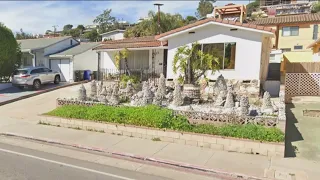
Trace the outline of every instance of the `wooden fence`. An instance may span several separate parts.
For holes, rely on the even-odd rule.
[[[293,63],[286,61],[285,70],[286,73],[320,73],[320,62],[295,62]]]

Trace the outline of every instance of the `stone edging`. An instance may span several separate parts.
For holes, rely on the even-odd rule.
[[[26,95],[18,97],[19,98],[12,99],[2,102],[0,102],[0,106],[15,102],[19,100],[21,100],[35,96],[45,93],[56,90],[61,88],[77,85],[82,83],[86,83],[89,81],[85,80],[87,81],[82,81],[68,84],[60,86],[58,86],[51,88],[39,91],[39,92]]]
[[[284,157],[285,146],[284,143],[269,143],[251,140],[234,138],[230,137],[225,137],[210,135],[192,133],[180,132],[169,130],[163,130],[152,128],[139,127],[135,126],[127,125],[123,125],[108,123],[102,123],[94,122],[86,120],[72,119],[67,119],[58,117],[48,116],[41,115],[41,122],[46,123],[57,126],[72,128],[78,128],[90,130],[103,131],[110,134],[122,135],[132,137],[147,139],[151,140],[156,138],[162,141],[167,142],[182,144],[207,148],[232,152],[236,152],[250,154],[255,154],[265,156],[275,156]]]

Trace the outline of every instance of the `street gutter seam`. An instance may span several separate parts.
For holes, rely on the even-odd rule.
[[[224,175],[248,180],[264,180],[264,178],[255,177],[237,173],[232,173],[216,170],[198,166],[186,163],[177,162],[175,161],[171,161],[160,159],[150,157],[146,157],[137,155],[130,153],[119,152],[113,151],[111,152],[106,150],[102,148],[91,147],[89,146],[85,146],[78,144],[70,144],[59,141],[48,139],[44,139],[36,138],[32,136],[28,136],[12,133],[4,132],[6,133],[0,133],[0,136],[16,137],[36,141],[58,145],[67,146],[77,148],[79,149],[92,151],[109,154],[129,158],[152,162],[160,164],[170,165],[173,166],[183,168],[194,170],[197,170],[203,172],[207,172],[220,175]]]

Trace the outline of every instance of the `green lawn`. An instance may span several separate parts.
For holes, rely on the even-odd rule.
[[[255,125],[228,125],[216,126],[211,124],[199,125],[191,125],[186,118],[182,116],[174,116],[172,110],[151,105],[142,107],[125,107],[127,106],[115,107],[102,105],[98,105],[90,107],[74,105],[60,107],[45,114],[48,115],[68,118],[83,119],[95,121],[99,121],[140,126],[164,129],[168,129],[186,132],[192,132],[196,133],[216,135],[248,139],[272,142],[284,142],[284,134],[278,128],[271,128]]]

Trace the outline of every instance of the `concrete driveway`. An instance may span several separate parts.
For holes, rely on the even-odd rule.
[[[51,84],[42,85],[41,89],[39,90],[34,90],[30,89],[20,90],[19,88],[13,87],[8,88],[3,90],[0,90],[0,103],[3,102],[18,98],[27,95],[39,93],[41,92],[55,87],[62,86],[69,84],[70,83],[63,82],[61,83],[57,84],[49,83]]]

